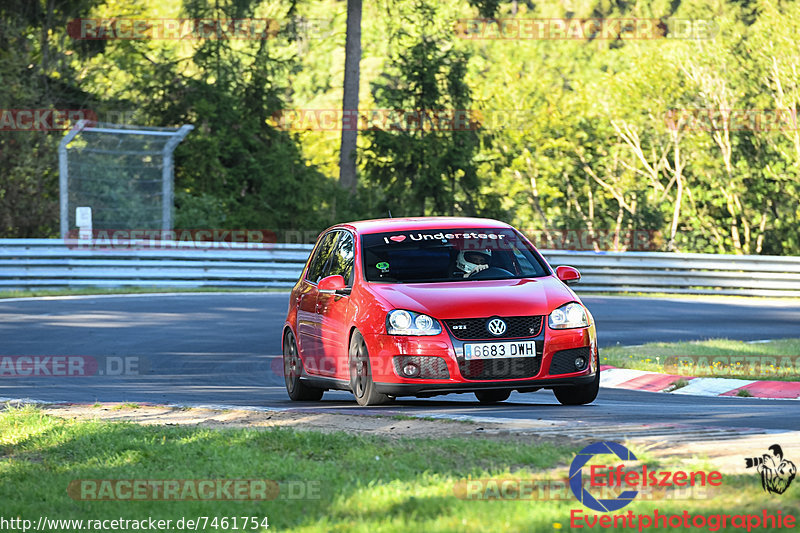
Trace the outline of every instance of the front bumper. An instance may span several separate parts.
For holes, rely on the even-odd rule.
[[[552,388],[562,386],[587,385],[593,382],[595,378],[594,372],[588,375],[566,378],[543,379],[537,378],[532,378],[521,380],[484,381],[423,383],[374,383],[378,392],[392,396],[433,396],[443,394],[460,393],[489,390],[516,390],[520,392],[533,392],[542,388]]]
[[[441,394],[487,390],[517,390],[521,392],[531,392],[539,389],[590,384],[599,370],[596,338],[594,326],[570,330],[551,330],[544,323],[542,329],[537,336],[524,339],[496,339],[495,342],[511,342],[532,341],[536,342],[536,356],[538,360],[538,368],[527,376],[509,375],[507,379],[481,379],[464,375],[463,345],[468,342],[487,342],[483,341],[464,341],[453,338],[447,331],[431,337],[396,336],[383,334],[364,335],[370,357],[373,377],[378,392],[394,396],[430,396]],[[398,356],[439,357],[446,363],[448,376],[444,379],[411,378],[400,375],[391,360]],[[557,353],[584,347],[590,361],[586,369],[576,372],[565,372],[564,367],[554,357]]]

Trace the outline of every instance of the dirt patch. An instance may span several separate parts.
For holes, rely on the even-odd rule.
[[[351,415],[335,413],[320,413],[296,411],[260,411],[144,406],[133,408],[102,404],[98,405],[49,405],[41,407],[47,414],[77,420],[122,421],[153,425],[204,427],[217,429],[260,428],[274,428],[278,427],[326,432],[344,431],[349,433],[397,438],[500,436],[507,436],[508,432],[502,424],[477,424],[469,422],[442,420],[430,420],[406,417]]]

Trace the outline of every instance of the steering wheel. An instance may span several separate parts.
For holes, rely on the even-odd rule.
[[[509,271],[505,269],[497,267],[489,267],[489,268],[475,272],[474,270],[468,278],[476,280],[481,279],[494,278],[513,277],[513,274]]]

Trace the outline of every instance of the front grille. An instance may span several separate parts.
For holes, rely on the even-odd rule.
[[[463,340],[475,340],[513,338],[522,338],[533,337],[539,334],[542,323],[542,316],[517,316],[515,317],[495,317],[445,320],[446,325],[456,339]],[[500,318],[505,322],[507,327],[505,332],[501,335],[497,336],[493,335],[488,331],[487,326],[488,322],[494,318]]]
[[[571,373],[579,371],[575,367],[574,361],[578,357],[583,357],[588,363],[590,360],[590,346],[558,351],[553,356],[551,361],[549,374],[554,375]]]
[[[479,360],[459,361],[459,368],[464,379],[477,380],[518,379],[534,377],[538,374],[540,368],[541,356],[535,357],[525,357]]]
[[[433,356],[395,356],[393,359],[394,368],[398,376],[407,377],[402,373],[402,369],[406,364],[411,363],[417,365],[420,370],[420,374],[416,377],[420,379],[449,379],[450,375],[444,358]]]

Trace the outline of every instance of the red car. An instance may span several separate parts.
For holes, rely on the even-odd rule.
[[[530,393],[542,388],[552,389],[560,403],[570,405],[591,403],[597,396],[600,377],[596,332],[592,316],[567,284],[580,280],[578,270],[564,265],[554,271],[524,235],[505,223],[488,219],[432,217],[359,221],[333,226],[321,234],[300,278],[292,290],[282,341],[286,388],[291,400],[319,400],[327,389],[351,390],[360,405],[377,405],[399,396],[427,397],[447,393],[473,392],[481,403],[505,401],[513,390]]]

